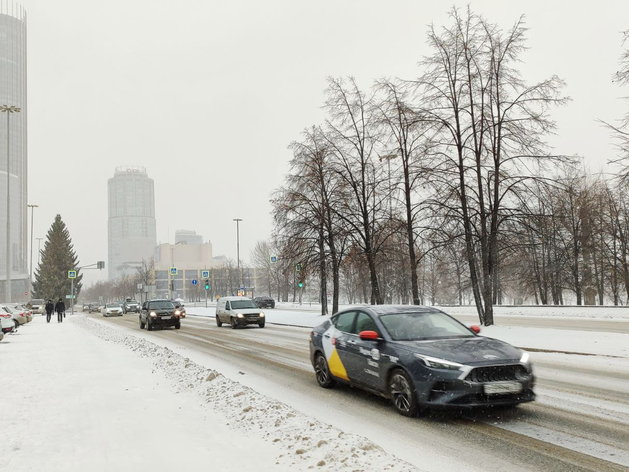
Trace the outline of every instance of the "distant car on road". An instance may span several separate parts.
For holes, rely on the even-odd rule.
[[[96,303],[90,303],[88,306],[88,313],[96,312],[100,312],[102,307],[100,304]]]
[[[218,300],[216,310],[216,323],[219,328],[224,323],[229,323],[232,329],[249,324],[256,324],[261,328],[265,328],[265,315],[255,303],[251,299],[244,297],[223,297]]]
[[[275,301],[273,298],[266,296],[260,296],[262,297],[257,297],[253,299],[256,305],[260,308],[275,308]]]
[[[158,326],[165,327],[175,327],[175,329],[180,329],[180,315],[179,310],[176,309],[173,301],[165,299],[155,299],[143,303],[139,316],[139,321],[140,329],[146,328],[149,332]]]
[[[382,305],[347,309],[337,314],[313,330],[310,337],[310,355],[317,381],[321,387],[330,388],[339,380],[390,398],[399,413],[406,416],[413,416],[426,407],[437,406],[461,408],[483,406],[514,405],[535,400],[534,379],[528,354],[502,341],[478,336],[479,326],[469,328],[445,313],[431,307]]]
[[[117,302],[113,302],[115,303],[109,303],[104,306],[101,310],[102,315],[106,317],[111,316],[122,316],[123,314],[123,308],[121,304]]]
[[[124,313],[134,312],[135,313],[139,313],[141,308],[141,306],[137,301],[133,300],[126,300],[124,303],[123,307],[124,309]]]
[[[182,318],[185,318],[186,316],[186,312],[185,307],[183,303],[176,300],[174,301],[175,309],[179,312],[179,316]]]

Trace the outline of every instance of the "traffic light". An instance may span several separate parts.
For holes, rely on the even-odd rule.
[[[300,288],[303,288],[304,284],[304,283],[300,281],[298,284],[299,289]]]
[[[209,290],[210,286],[209,281],[207,278],[205,281],[205,290]]]

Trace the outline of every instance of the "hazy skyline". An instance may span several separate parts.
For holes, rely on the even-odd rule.
[[[442,3],[422,1],[268,2],[129,1],[112,0],[107,2],[22,0],[28,14],[29,203],[36,203],[34,237],[44,237],[57,212],[68,225],[81,264],[107,260],[107,182],[118,165],[143,165],[155,183],[157,242],[173,242],[176,229],[195,230],[213,243],[213,254],[236,258],[236,227],[233,218],[241,218],[241,258],[246,261],[256,241],[270,237],[272,229],[269,196],[282,182],[291,154],[287,146],[300,136],[301,129],[323,121],[321,107],[327,76],[354,76],[365,89],[380,76],[410,78],[419,75],[418,61],[429,51],[424,42],[428,24],[445,25],[450,4],[465,7],[464,1]],[[629,28],[629,2],[533,2],[475,1],[471,8],[506,29],[523,14],[528,28],[528,47],[521,66],[524,79],[532,83],[554,74],[567,81],[565,92],[573,101],[553,113],[558,125],[557,136],[550,140],[558,153],[583,155],[590,171],[600,171],[615,154],[609,133],[595,119],[616,120],[625,114],[628,105],[619,98],[629,94],[611,81],[621,53],[621,31]],[[86,285],[108,274],[89,270],[84,277]]]

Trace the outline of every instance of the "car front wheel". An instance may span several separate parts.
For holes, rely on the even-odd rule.
[[[389,394],[394,406],[399,413],[404,416],[411,417],[417,416],[419,409],[418,410],[417,400],[414,387],[410,378],[406,372],[400,369],[396,369],[391,375],[389,381]]]
[[[142,320],[142,318],[140,315],[139,320],[140,329],[144,329],[145,328],[145,324]]]
[[[216,315],[216,324],[218,328],[219,326],[219,329],[222,325],[223,324],[218,315]]]
[[[265,322],[263,321],[261,322],[259,322],[258,325],[260,328],[264,328],[265,326]]]
[[[147,331],[151,331],[153,330],[153,326],[150,320],[150,318],[147,318],[146,327],[147,325]]]
[[[238,325],[235,319],[236,318],[231,317],[230,320],[230,325],[232,329],[237,329]]]

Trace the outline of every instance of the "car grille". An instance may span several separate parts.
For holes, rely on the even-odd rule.
[[[503,366],[490,366],[474,368],[467,376],[466,380],[479,383],[518,380],[529,376],[529,375],[525,367],[521,365],[505,365]]]
[[[248,320],[257,320],[259,317],[259,313],[255,313],[253,314],[246,314],[245,317]]]

